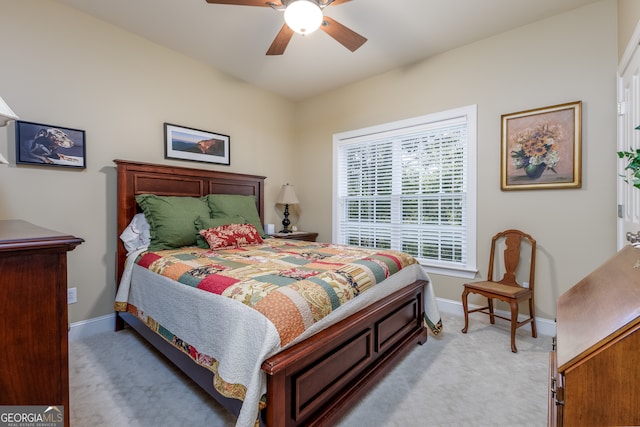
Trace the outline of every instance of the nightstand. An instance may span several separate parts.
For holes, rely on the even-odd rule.
[[[283,233],[276,233],[270,236],[272,237],[282,239],[292,239],[313,242],[315,242],[318,235],[318,233],[314,232],[307,232],[297,231],[299,232]]]

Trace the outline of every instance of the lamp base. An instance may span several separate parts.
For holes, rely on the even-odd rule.
[[[289,215],[288,204],[285,204],[284,217],[283,222],[282,220],[283,229],[279,232],[282,233],[290,233],[293,231],[289,229],[290,221],[288,218]]]

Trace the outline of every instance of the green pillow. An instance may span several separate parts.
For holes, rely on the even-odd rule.
[[[202,217],[198,217],[195,222],[195,226],[198,231],[217,227],[230,224],[242,224],[246,223],[245,219],[239,215],[234,217],[220,217],[216,218]],[[197,233],[196,238],[196,245],[201,248],[207,249],[210,247],[204,237]]]
[[[198,233],[195,224],[197,217],[210,217],[210,210],[205,197],[160,196],[152,194],[142,194],[136,196],[136,201],[141,208],[150,226],[150,232],[151,242],[148,250],[172,249],[187,246],[192,246],[196,244],[196,237]]]
[[[239,195],[213,194],[208,194],[207,198],[212,218],[223,217],[231,217],[240,216],[244,218],[245,222],[254,225],[261,237],[266,237],[257,208],[255,196]]]

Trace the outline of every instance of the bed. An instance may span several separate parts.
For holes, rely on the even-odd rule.
[[[141,250],[128,257],[124,243],[118,238],[117,263],[116,331],[128,326],[135,330],[226,408],[237,416],[239,426],[258,424],[269,426],[326,425],[338,419],[409,351],[426,342],[429,329],[436,335],[442,327],[429,278],[420,266],[409,261],[395,274],[379,278],[384,285],[376,285],[341,305],[316,322],[309,322],[299,331],[287,335],[291,322],[276,320],[266,322],[255,308],[220,295],[222,291],[200,292],[217,305],[214,313],[200,314],[201,301],[195,303],[180,294],[168,294],[163,302],[142,302],[145,294],[160,293],[154,289],[187,289],[190,296],[201,291],[193,286],[177,286],[171,279],[155,274],[152,267],[135,264],[133,258],[144,264],[145,257],[157,260],[156,254]],[[120,237],[140,211],[140,195],[202,198],[208,195],[229,195],[250,196],[254,202],[259,222],[264,223],[264,177],[260,176],[136,162],[115,159],[117,167],[117,230]],[[238,264],[249,258],[261,259],[268,252],[277,252],[275,261],[264,261],[274,264],[292,261],[315,262],[335,251],[351,251],[349,247],[340,248],[335,245],[304,242],[265,238],[261,244],[235,248],[235,258],[221,263]],[[224,315],[238,320],[224,326],[233,338],[221,345],[217,340],[212,345],[198,328],[184,329],[177,317],[200,318],[186,323],[202,323],[205,330],[212,327],[200,319]],[[162,261],[160,265],[178,265],[182,262],[201,262],[203,250],[218,257],[222,251],[186,247],[162,252],[174,256],[174,263]],[[397,264],[404,255],[391,253],[380,257],[368,255],[367,261],[376,258],[374,269]],[[238,347],[245,353],[256,353],[258,363],[248,363],[238,356]],[[261,328],[267,331],[258,344],[252,341],[252,334]],[[233,363],[250,367],[248,373],[235,374]],[[245,329],[240,326],[244,322],[235,310],[251,319]],[[182,313],[176,316],[163,308],[169,305]],[[249,246],[261,252],[249,256],[244,252]],[[246,384],[228,379],[247,378]],[[167,331],[166,324],[177,330]],[[138,305],[145,305],[145,310],[140,310]]]

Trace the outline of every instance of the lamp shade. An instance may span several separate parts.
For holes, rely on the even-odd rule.
[[[294,187],[288,184],[282,185],[282,187],[278,196],[276,200],[276,204],[281,204],[285,205],[298,204],[299,202],[295,193]]]
[[[284,18],[287,25],[294,31],[300,34],[308,34],[313,32],[319,28],[322,23],[323,17],[322,11],[316,2],[306,0],[293,0],[286,8],[284,14]]]
[[[0,98],[0,126],[4,126],[11,120],[17,120],[18,116],[13,112],[1,97]]]

